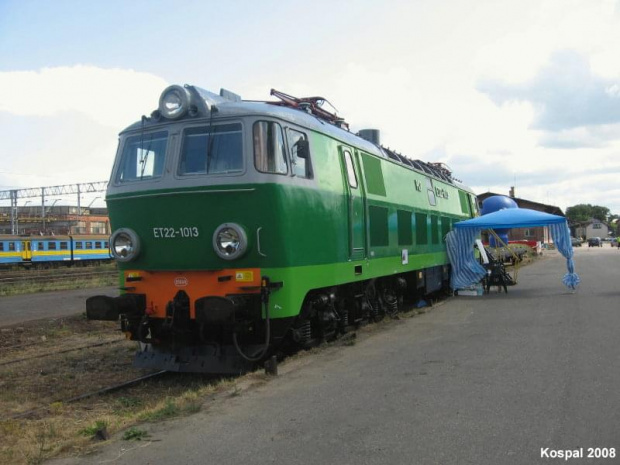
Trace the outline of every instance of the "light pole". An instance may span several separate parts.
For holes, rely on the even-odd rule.
[[[46,211],[46,215],[48,212],[49,214],[51,210],[54,206],[60,199],[55,199],[51,206],[48,207]]]
[[[100,197],[95,197],[90,203],[87,208],[89,209],[96,200],[102,198]]]

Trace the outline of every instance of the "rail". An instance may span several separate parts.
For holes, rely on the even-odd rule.
[[[151,373],[128,381],[86,393],[67,399],[59,399],[47,405],[42,406],[29,410],[15,414],[3,419],[4,420],[10,419],[11,420],[26,418],[37,413],[50,408],[50,405],[60,403],[64,404],[73,403],[87,398],[112,392],[126,388],[155,377],[158,377],[168,372],[163,370],[157,372]]]
[[[17,276],[0,276],[0,286],[5,286],[16,285],[26,283],[30,283],[35,284],[52,282],[57,283],[66,281],[85,280],[97,278],[110,278],[118,275],[118,271],[86,271],[88,272],[74,273],[70,273],[62,275],[56,274],[28,274]]]

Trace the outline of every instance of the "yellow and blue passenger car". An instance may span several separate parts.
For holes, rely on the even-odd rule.
[[[90,263],[111,261],[112,257],[109,247],[109,237],[102,235],[77,235],[55,236],[7,236],[0,236],[0,265],[45,266],[54,266],[62,264],[71,265],[78,263]]]

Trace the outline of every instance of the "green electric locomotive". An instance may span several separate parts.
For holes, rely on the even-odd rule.
[[[324,99],[316,97],[298,99],[273,90],[276,102],[251,102],[223,89],[219,96],[195,86],[171,86],[163,91],[156,112],[123,130],[106,197],[113,232],[110,238],[111,251],[121,267],[121,297],[96,296],[87,300],[87,318],[98,320],[119,320],[127,337],[141,342],[134,365],[177,371],[242,373],[284,346],[306,347],[344,332],[350,326],[397,312],[404,298],[418,298],[446,287],[450,276],[444,238],[453,223],[477,215],[475,194],[454,179],[444,165],[411,160],[380,146],[375,129],[352,134],[344,121],[323,108]]]

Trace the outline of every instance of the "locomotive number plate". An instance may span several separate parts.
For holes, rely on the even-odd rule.
[[[153,227],[153,237],[159,239],[191,238],[199,237],[199,231],[198,227],[180,227],[176,228],[168,227]]]

